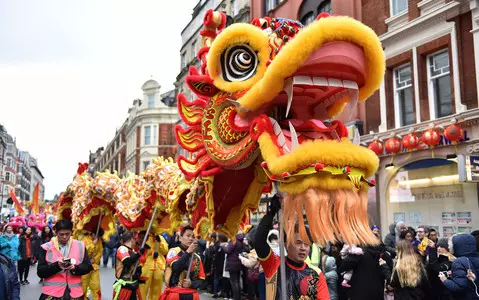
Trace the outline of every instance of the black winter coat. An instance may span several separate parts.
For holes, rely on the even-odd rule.
[[[31,258],[35,255],[39,255],[40,251],[37,252],[39,253],[35,253],[35,249],[36,241],[33,235],[30,236],[30,244],[31,256],[29,257],[27,257],[27,240],[24,234],[20,236],[20,241],[19,248],[20,256],[21,260],[25,260],[29,258]]]
[[[341,273],[353,270],[353,274],[350,282],[351,288],[348,288],[347,294],[350,300],[384,300],[384,286],[385,278],[379,264],[379,258],[384,259],[389,267],[392,268],[393,262],[390,256],[386,251],[386,247],[382,244],[377,246],[373,246],[363,247],[364,255],[350,255],[342,261],[338,271]]]
[[[224,247],[223,248],[227,255],[226,262],[226,266],[225,270],[231,272],[237,272],[241,271],[243,267],[241,262],[239,258],[239,254],[241,254],[244,250],[244,245],[243,243],[244,235],[241,234],[236,236],[236,241],[235,243],[229,242],[228,246]]]
[[[439,272],[446,272],[451,271],[451,267],[452,263],[449,258],[443,255],[438,255],[436,248],[430,248],[429,255],[429,262],[426,269],[428,274],[429,281],[431,285],[431,291],[430,295],[428,299],[435,300],[451,300],[452,298],[451,292],[447,289],[438,277]]]
[[[394,300],[424,300],[430,298],[426,298],[430,295],[430,286],[425,272],[422,273],[421,280],[418,286],[413,288],[411,287],[401,287],[399,280],[398,274],[394,271],[390,284],[394,289]]]
[[[220,244],[218,243],[219,244],[215,244],[215,249],[216,251],[214,259],[214,273],[217,278],[219,278],[223,277],[223,272],[225,260],[225,254],[226,254]]]

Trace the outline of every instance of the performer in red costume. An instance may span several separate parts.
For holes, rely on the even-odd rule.
[[[165,273],[165,281],[167,288],[162,294],[160,298],[162,300],[200,300],[197,289],[202,287],[205,283],[205,275],[200,256],[196,254],[197,242],[194,237],[193,228],[189,226],[185,226],[180,233],[180,246],[170,249],[167,256],[167,267]],[[189,279],[187,274],[189,268]]]
[[[298,299],[325,300],[330,299],[326,281],[324,275],[309,267],[305,262],[309,255],[311,240],[307,241],[301,240],[299,234],[295,234],[295,240],[291,241],[287,243],[286,276],[287,299]],[[281,280],[279,271],[280,261],[280,257],[274,254],[267,242],[267,237],[270,230],[273,226],[273,218],[280,208],[279,198],[276,195],[272,200],[268,213],[264,216],[259,225],[255,237],[255,248],[259,259],[263,268],[266,279],[266,299],[280,299],[281,292],[280,285]],[[308,228],[308,236],[310,236]]]

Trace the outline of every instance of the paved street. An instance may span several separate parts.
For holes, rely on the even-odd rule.
[[[41,286],[39,283],[39,279],[36,274],[36,266],[32,266],[30,270],[29,279],[30,285],[21,286],[21,300],[35,300],[39,298],[41,291]],[[100,274],[101,276],[102,296],[102,300],[112,300],[112,288],[114,280],[114,273],[112,267],[106,268],[101,268]],[[204,294],[199,298],[204,299],[212,299],[212,298]]]

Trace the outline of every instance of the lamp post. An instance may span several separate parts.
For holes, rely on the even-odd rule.
[[[1,188],[0,199],[0,222],[3,222],[3,209],[4,193],[4,189],[5,187],[4,182],[5,184],[4,176],[0,174],[0,181],[2,189]]]

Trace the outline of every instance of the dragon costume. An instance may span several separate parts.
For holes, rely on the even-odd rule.
[[[364,101],[378,89],[384,76],[385,60],[381,44],[373,30],[352,18],[322,14],[311,24],[306,27],[296,21],[279,18],[254,19],[250,24],[233,24],[225,29],[225,15],[209,10],[204,18],[204,28],[201,32],[202,46],[197,55],[202,64],[200,70],[191,67],[185,82],[198,98],[191,101],[181,94],[177,97],[179,113],[186,126],[176,125],[177,142],[189,153],[178,157],[178,165],[189,180],[194,179],[204,186],[206,210],[202,226],[211,231],[219,231],[233,237],[250,210],[256,209],[262,193],[271,190],[272,184],[277,183],[280,191],[285,194],[283,220],[288,236],[293,233],[295,224],[304,225],[304,214],[307,218],[314,242],[321,245],[339,240],[354,244],[375,244],[376,240],[368,227],[367,208],[367,188],[374,183],[367,180],[378,169],[378,157],[371,151],[348,140],[348,130],[342,122],[333,118],[344,112],[344,116],[351,115],[358,103]],[[301,236],[306,237],[304,226],[299,226]]]

